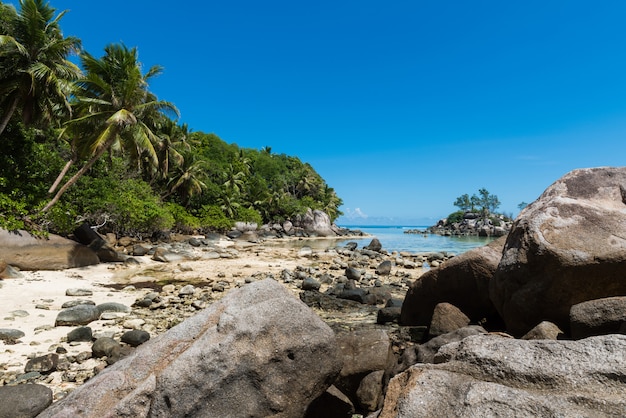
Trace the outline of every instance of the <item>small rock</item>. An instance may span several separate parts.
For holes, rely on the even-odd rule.
[[[92,329],[89,327],[78,327],[71,331],[67,335],[67,342],[80,341],[87,342],[92,340],[93,336],[92,333]]]
[[[54,371],[58,362],[59,358],[58,354],[54,353],[50,353],[45,355],[34,358],[28,361],[24,369],[26,373],[32,372],[47,373]]]
[[[127,332],[122,335],[121,341],[133,347],[137,347],[150,339],[150,335],[147,331],[139,330],[135,329]]]
[[[91,296],[93,295],[93,291],[88,289],[76,288],[66,289],[66,296]]]

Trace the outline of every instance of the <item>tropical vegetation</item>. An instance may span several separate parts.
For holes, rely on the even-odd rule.
[[[156,65],[143,72],[136,49],[120,44],[108,44],[100,57],[83,50],[79,39],[64,36],[60,26],[64,12],[59,13],[45,0],[19,0],[19,10],[0,1],[0,139],[3,151],[0,155],[0,226],[9,229],[26,229],[68,234],[82,221],[101,226],[101,231],[129,234],[146,234],[165,229],[187,232],[229,229],[237,221],[261,223],[278,222],[292,218],[310,208],[324,210],[334,221],[340,214],[341,200],[313,168],[296,157],[273,153],[269,145],[258,150],[227,143],[213,133],[195,132],[180,121],[177,108],[173,103],[159,99],[150,90],[150,81],[164,70]]]

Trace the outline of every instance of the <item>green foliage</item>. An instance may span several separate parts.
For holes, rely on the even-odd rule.
[[[165,207],[173,217],[174,221],[174,229],[179,232],[188,234],[200,228],[201,224],[199,219],[188,212],[186,210],[184,207],[176,203],[169,202],[165,204]]]
[[[460,210],[462,211],[457,211],[450,214],[447,218],[447,224],[451,224],[461,222],[464,218],[465,210]]]
[[[233,220],[227,217],[220,207],[215,205],[205,205],[200,209],[199,214],[200,224],[202,229],[212,231],[226,231],[232,228],[234,224]]]
[[[262,217],[260,213],[256,210],[252,208],[240,207],[237,211],[237,220],[243,222],[251,223],[255,223],[258,225],[262,225]]]
[[[454,203],[462,212],[469,212],[467,211],[475,212],[479,208],[483,215],[486,216],[490,213],[494,213],[500,205],[500,202],[497,196],[489,193],[484,187],[478,190],[478,196],[475,194],[470,197],[468,194],[464,194],[456,199]]]
[[[24,0],[19,3],[21,11],[0,2],[0,129],[2,135],[2,152],[0,156],[0,224],[10,228],[26,227],[34,220],[52,232],[68,234],[83,221],[100,227],[99,231],[135,235],[172,228],[186,233],[197,229],[228,230],[236,220],[258,223],[284,220],[305,212],[308,208],[324,210],[333,221],[339,216],[342,201],[313,168],[296,157],[273,153],[270,145],[258,150],[242,148],[225,142],[216,135],[192,131],[170,118],[178,115],[174,104],[159,99],[149,91],[149,81],[161,72],[161,67],[153,66],[144,73],[136,49],[114,44],[106,46],[102,58],[97,58],[86,51],[80,52],[81,70],[66,58],[80,46],[78,38],[64,38],[59,24],[61,16],[48,3],[37,0]],[[49,65],[42,73],[32,70],[39,64]]]

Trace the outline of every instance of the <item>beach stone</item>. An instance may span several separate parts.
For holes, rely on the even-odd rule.
[[[429,270],[412,283],[406,295],[402,306],[401,325],[430,325],[434,309],[437,304],[443,302],[450,303],[458,308],[473,321],[477,322],[486,318],[496,322],[499,318],[489,296],[489,283],[498,266],[505,242],[505,238],[500,238],[484,246],[473,249],[446,261],[441,267]]]
[[[115,302],[107,302],[96,305],[96,307],[100,313],[108,312],[123,313],[130,313],[131,309],[130,307],[121,303]]]
[[[152,245],[145,243],[139,243],[132,246],[132,255],[135,256],[144,256],[148,254],[152,249]]]
[[[434,337],[451,332],[469,325],[470,319],[459,309],[454,305],[444,302],[436,305],[434,309],[432,318],[429,329],[429,336]]]
[[[148,332],[141,330],[132,330],[124,333],[121,338],[121,341],[133,347],[136,347],[144,343],[150,339],[150,335]]]
[[[302,290],[312,290],[317,291],[321,288],[321,283],[318,281],[310,277],[307,277],[303,280],[302,285]]]
[[[140,329],[146,322],[144,319],[140,318],[131,318],[133,319],[128,319],[124,321],[122,325],[124,328],[131,329]]]
[[[382,245],[378,238],[373,238],[368,245],[364,247],[364,249],[376,252],[380,252],[382,249]]]
[[[311,247],[305,246],[298,251],[298,256],[301,257],[311,257],[313,254]]]
[[[360,280],[362,272],[358,269],[351,267],[350,267],[345,270],[345,275],[348,279],[349,280],[353,280],[357,281]]]
[[[623,416],[626,406],[626,363],[623,356],[626,351],[626,335],[616,335],[593,337],[577,341],[533,340],[519,340],[491,335],[477,335],[442,347],[438,356],[441,364],[417,364],[390,380],[379,417],[413,417],[420,416],[465,417],[598,417],[614,417]]]
[[[113,354],[115,350],[120,348],[120,344],[114,339],[109,337],[102,337],[97,339],[92,346],[92,354],[94,358],[109,357]]]
[[[67,334],[67,342],[71,342],[75,341],[82,342],[88,341],[86,342],[92,341],[93,337],[92,330],[90,327],[79,327],[74,329]]]
[[[55,370],[59,360],[59,355],[55,353],[51,353],[45,355],[33,358],[28,361],[24,369],[25,373],[34,372],[38,372],[43,374],[51,372]]]
[[[534,340],[549,339],[556,340],[564,336],[563,331],[559,329],[556,325],[548,321],[542,321],[542,322],[529,331],[528,333],[521,337],[521,339],[528,340]]]
[[[1,328],[0,331],[0,340],[4,341],[11,340],[16,340],[25,336],[25,333],[20,330],[16,329]]]
[[[75,288],[70,288],[72,289],[67,289],[65,293],[67,297],[68,296],[79,296],[77,297],[86,296],[91,296],[93,295],[93,291],[89,289]]]
[[[196,290],[195,286],[189,284],[182,287],[179,292],[179,296],[189,296],[194,294]]]
[[[12,279],[21,278],[25,276],[19,271],[19,270],[12,266],[0,261],[0,279]]]
[[[392,262],[388,260],[384,260],[386,261],[381,262],[376,269],[376,274],[384,276],[386,276],[390,275],[392,267]]]
[[[377,317],[377,324],[384,324],[394,322],[399,322],[401,314],[401,307],[386,307],[378,310]]]
[[[21,384],[13,386],[0,386],[0,418],[28,418],[35,417],[53,403],[53,394],[52,390],[45,386],[40,384]]]
[[[74,300],[71,300],[66,302],[62,304],[61,308],[64,309],[69,308],[80,305],[94,305],[95,307],[95,302],[85,299],[78,299]]]
[[[95,252],[86,246],[71,240],[50,233],[47,238],[37,238],[22,230],[11,232],[0,228],[0,247],[2,251],[2,258],[5,263],[18,268],[23,271],[44,270],[59,270],[94,265],[100,262]]]
[[[569,334],[571,307],[581,302],[626,294],[626,224],[625,220],[626,198],[626,167],[602,167],[575,170],[568,173],[547,188],[537,200],[525,208],[517,218],[507,239],[502,259],[490,285],[490,296],[506,324],[507,330],[515,336],[523,335],[543,320],[549,320]]]
[[[318,316],[290,293],[285,287],[271,279],[265,279],[234,289],[202,311],[169,330],[164,334],[139,346],[129,355],[101,372],[44,411],[39,418],[58,416],[208,416],[232,416],[235,405],[239,416],[277,416],[292,417],[303,416],[307,405],[329,387],[341,370],[341,360],[333,332]]]
[[[620,328],[626,321],[626,296],[619,296],[592,300],[580,303],[572,306],[570,312],[570,319],[571,335],[573,339],[580,339],[600,335],[620,333]]]
[[[55,322],[55,326],[67,326],[86,325],[94,321],[99,319],[100,312],[96,306],[92,305],[78,305],[73,307],[61,310],[57,315]]]
[[[16,310],[8,312],[14,317],[18,317],[22,318],[27,317],[30,315],[27,311],[23,310]]]

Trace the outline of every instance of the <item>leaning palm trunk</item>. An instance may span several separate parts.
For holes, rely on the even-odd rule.
[[[16,109],[19,101],[19,96],[16,96],[10,106],[0,123],[0,134],[2,134],[6,128]]]
[[[53,205],[57,203],[60,198],[67,190],[70,187],[78,181],[94,164],[102,155],[113,143],[115,139],[115,135],[111,135],[111,138],[101,147],[98,150],[84,166],[80,169],[58,190],[56,194],[40,212],[47,212]],[[67,164],[63,169],[69,168]],[[57,179],[62,178],[61,174]],[[53,185],[54,189],[57,187]],[[53,189],[51,186],[51,190]]]
[[[48,192],[50,194],[54,192],[59,185],[71,166],[72,166],[76,159],[72,158],[66,163],[66,164],[51,187],[50,188]]]

